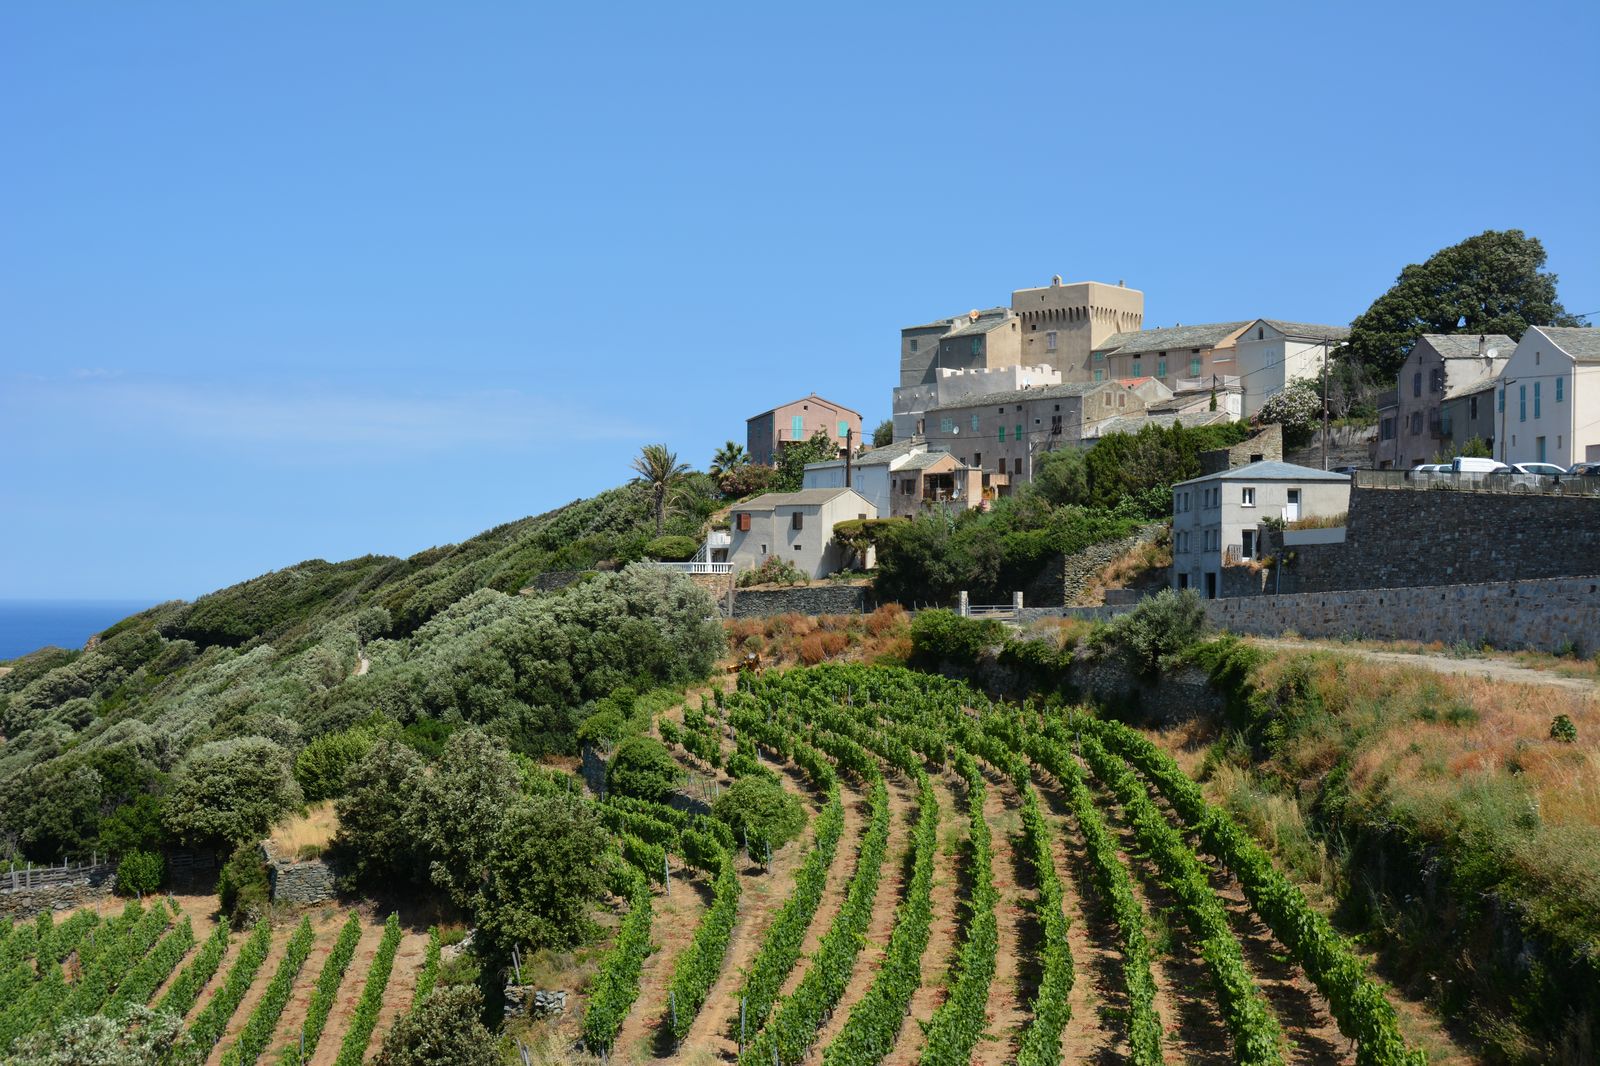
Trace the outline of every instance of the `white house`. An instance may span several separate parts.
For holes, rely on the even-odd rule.
[[[1580,328],[1533,326],[1523,335],[1499,376],[1495,412],[1500,426],[1498,456],[1504,463],[1547,462],[1565,467],[1579,461],[1600,461],[1600,328]]]
[[[1348,512],[1350,489],[1349,476],[1268,459],[1182,482],[1173,486],[1173,588],[1198,588],[1207,599],[1223,595],[1221,576],[1224,564],[1251,561],[1259,556],[1259,526],[1267,518],[1291,523],[1310,518],[1328,518]]]
[[[1250,323],[1234,342],[1236,374],[1243,386],[1243,417],[1252,418],[1267,399],[1279,392],[1290,382],[1299,379],[1320,379],[1325,355],[1350,335],[1347,327],[1283,321],[1263,318]]]
[[[841,521],[879,517],[875,505],[855,490],[840,487],[805,489],[791,493],[768,493],[734,506],[730,514],[730,544],[728,558],[735,572],[758,567],[773,557],[781,557],[813,578],[821,578],[845,568],[851,560],[849,553],[833,540],[833,527]]]
[[[919,436],[860,453],[851,460],[849,476],[850,487],[873,504],[876,518],[891,514],[891,473],[903,467],[913,456],[928,451],[927,443]],[[846,487],[846,465],[843,459],[807,464],[803,476],[802,488],[806,490],[840,488]]]

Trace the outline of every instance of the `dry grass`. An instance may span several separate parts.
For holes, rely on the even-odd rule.
[[[891,604],[865,615],[821,615],[784,614],[770,617],[733,619],[725,623],[731,652],[736,661],[751,651],[760,656],[763,667],[786,666],[801,663],[809,665],[832,660],[871,662],[885,660],[903,661],[910,651],[908,614],[900,606]]]
[[[299,813],[290,816],[272,829],[269,839],[276,855],[288,857],[321,852],[330,845],[338,829],[338,820],[332,800],[311,805]]]
[[[1142,542],[1109,563],[1093,576],[1074,604],[1080,606],[1104,604],[1105,590],[1144,587],[1154,584],[1164,586],[1172,561],[1172,548],[1169,534],[1164,534],[1156,540]]]
[[[1289,530],[1299,530],[1337,528],[1346,526],[1348,517],[1347,512],[1342,512],[1334,515],[1307,517],[1295,520],[1286,524],[1285,528]]]
[[[1312,643],[1337,644],[1341,647],[1398,654],[1435,655],[1506,662],[1567,677],[1600,679],[1600,654],[1588,657],[1533,651],[1501,651],[1489,646],[1450,645],[1437,641],[1320,638]],[[1287,631],[1277,641],[1309,639]]]

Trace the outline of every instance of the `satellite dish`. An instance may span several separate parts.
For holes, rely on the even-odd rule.
[[[959,435],[960,430],[959,429],[959,425],[953,427],[952,431],[953,435]]]
[[[1486,358],[1492,360],[1498,356],[1498,349],[1495,347],[1491,347],[1486,350],[1485,355]]]

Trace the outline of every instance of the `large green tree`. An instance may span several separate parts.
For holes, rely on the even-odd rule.
[[[608,836],[588,804],[566,795],[527,798],[513,805],[487,857],[487,875],[478,894],[474,913],[478,929],[499,952],[508,954],[513,946],[568,949],[583,943],[593,929],[588,913],[605,888],[607,873],[598,857],[606,851]]]
[[[777,464],[778,474],[770,490],[778,492],[792,492],[800,490],[803,484],[804,469],[807,464],[839,459],[841,441],[828,433],[825,429],[819,429],[806,441],[787,444],[780,451]]]
[[[265,737],[250,736],[201,744],[175,771],[163,814],[168,829],[183,842],[196,845],[244,844],[262,836],[280,815],[304,802],[301,791],[292,774],[289,752]]]
[[[688,465],[679,462],[676,455],[663,444],[650,444],[644,446],[631,465],[648,494],[656,535],[661,535],[670,495],[688,473]]]
[[[730,471],[748,462],[748,456],[744,447],[731,439],[715,451],[709,471],[713,477],[720,479]]]
[[[467,907],[485,878],[489,853],[499,836],[507,812],[519,794],[520,775],[508,751],[483,731],[468,727],[452,735],[433,771],[422,778],[404,819],[421,849],[430,858],[429,871],[434,884],[448,892],[457,905]]]
[[[885,419],[874,428],[871,443],[872,447],[883,447],[893,443],[893,433],[894,427],[892,419]]]
[[[458,985],[436,990],[409,1012],[404,1011],[384,1038],[375,1062],[379,1066],[497,1066],[504,1061],[499,1052],[496,1039],[481,1023],[482,997],[478,989],[470,985]]]
[[[1406,265],[1393,286],[1353,321],[1343,357],[1383,380],[1393,379],[1419,336],[1429,333],[1502,333],[1517,339],[1531,325],[1580,325],[1578,320],[1567,313],[1557,297],[1557,276],[1543,269],[1547,256],[1540,240],[1515,230],[1487,231],[1439,251],[1420,264]]]

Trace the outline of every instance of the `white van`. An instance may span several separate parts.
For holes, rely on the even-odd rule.
[[[1453,459],[1449,469],[1455,473],[1512,473],[1511,468],[1494,459],[1458,456]]]

